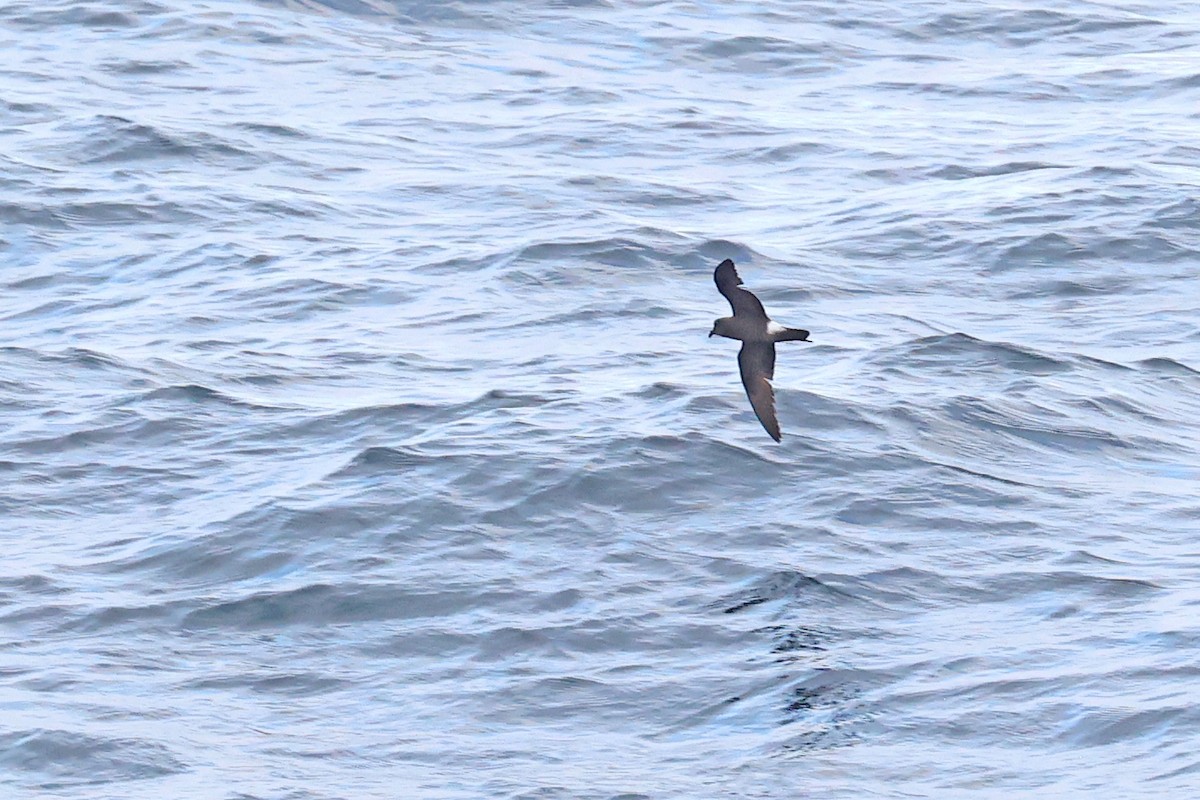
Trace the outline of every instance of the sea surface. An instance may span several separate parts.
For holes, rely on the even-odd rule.
[[[541,0],[263,0],[11,0],[0,8],[0,795],[17,800],[715,800],[721,798],[1193,798],[1200,794],[1200,12],[1194,2]],[[712,283],[713,267],[728,256],[778,321],[810,330],[812,342],[780,345],[775,380],[783,444],[773,443],[751,412],[738,378],[735,342],[706,335],[728,308]]]

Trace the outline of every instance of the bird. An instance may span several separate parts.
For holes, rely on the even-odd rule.
[[[775,359],[775,343],[785,341],[809,341],[809,330],[788,328],[775,322],[768,317],[760,300],[751,292],[741,287],[743,283],[732,260],[726,259],[715,268],[714,280],[718,290],[730,303],[734,316],[720,318],[715,321],[709,337],[716,335],[741,341],[742,345],[738,357],[741,378],[753,409],[764,429],[776,442],[780,442],[782,435],[776,413],[772,383]]]

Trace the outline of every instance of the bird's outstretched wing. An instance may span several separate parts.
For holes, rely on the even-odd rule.
[[[770,342],[744,342],[738,357],[741,377],[751,404],[758,418],[766,431],[778,443],[781,439],[781,431],[776,414],[774,393],[772,385],[775,357],[775,345]]]
[[[714,273],[714,280],[720,293],[725,296],[730,303],[735,316],[742,316],[754,319],[768,320],[763,306],[756,296],[747,290],[740,288],[742,281],[738,275],[733,260],[727,259],[719,264]]]

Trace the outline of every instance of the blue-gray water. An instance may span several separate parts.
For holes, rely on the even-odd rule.
[[[0,7],[0,785],[5,797],[221,800],[865,798],[1196,797],[1200,779],[1200,17],[1191,2],[526,2],[65,0]],[[776,380],[783,444],[769,441],[737,381],[736,343],[705,336],[727,309],[710,276],[728,256],[778,320],[812,330],[813,343],[781,345]]]

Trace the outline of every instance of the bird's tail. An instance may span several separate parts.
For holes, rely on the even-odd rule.
[[[808,341],[809,331],[801,329],[794,329],[788,328],[776,335],[775,341]]]

